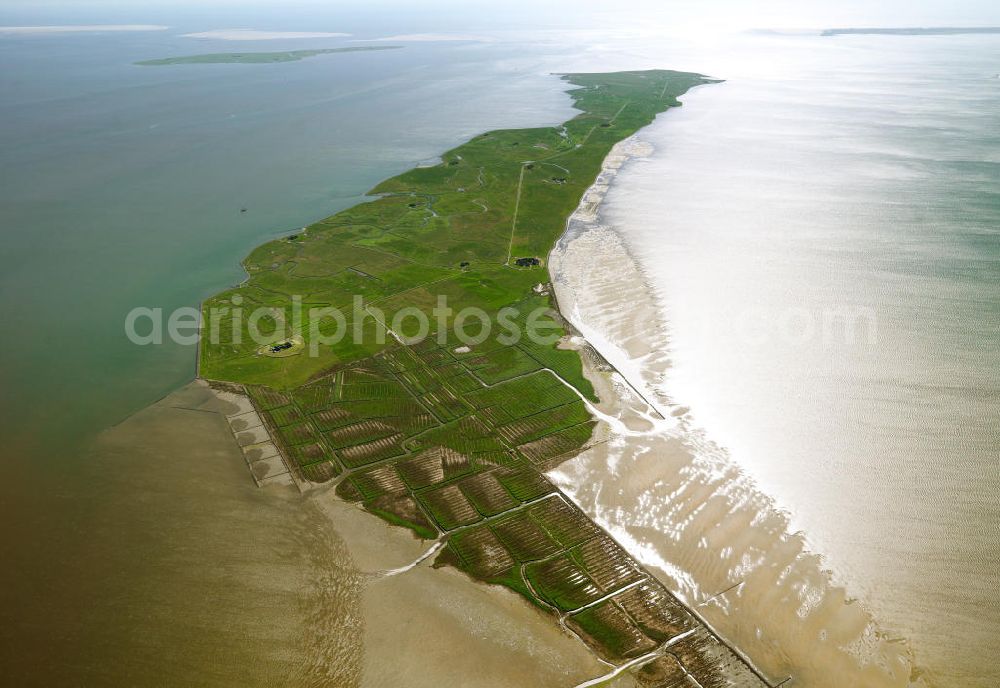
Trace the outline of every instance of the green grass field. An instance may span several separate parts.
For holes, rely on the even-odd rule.
[[[450,331],[415,343],[376,337],[378,324],[367,320],[362,342],[349,340],[289,357],[263,356],[242,322],[233,337],[233,317],[219,320],[220,341],[202,343],[200,372],[204,378],[243,383],[276,439],[301,476],[312,482],[335,481],[337,495],[422,538],[448,541],[435,564],[456,566],[478,579],[510,587],[537,606],[557,615],[604,659],[615,662],[645,654],[669,638],[688,632],[685,662],[703,685],[728,685],[717,671],[720,656],[743,672],[741,685],[762,685],[691,613],[547,480],[543,471],[578,453],[591,440],[595,424],[584,400],[595,398],[578,353],[528,339],[508,343],[492,336],[468,347]],[[521,326],[531,310],[554,306],[546,291],[533,288],[547,281],[546,257],[613,145],[649,123],[692,86],[707,82],[699,75],[665,71],[564,75],[580,114],[560,127],[487,132],[445,154],[437,166],[414,169],[379,184],[372,192],[377,198],[309,226],[301,233],[260,246],[245,260],[248,281],[205,302],[206,323],[213,308],[269,309],[273,342],[300,335],[309,343],[310,319],[294,316],[292,298],[301,297],[302,309],[332,305],[349,311],[356,294],[386,322],[405,307],[429,315],[442,294],[455,309],[473,305],[492,315],[504,308],[518,309],[511,321]],[[683,682],[686,672],[661,661],[646,673]],[[556,338],[565,332],[554,311],[545,321]],[[517,258],[536,258],[538,265],[516,266]]]
[[[389,346],[376,340],[377,325],[369,318],[362,324],[368,335],[358,343],[350,336],[313,354],[280,359],[260,355],[246,318],[235,319],[234,296],[245,314],[258,307],[272,308],[279,316],[259,321],[262,332],[292,322],[292,296],[299,295],[305,315],[295,331],[275,331],[274,340],[316,331],[328,335],[332,321],[310,322],[309,308],[336,307],[350,316],[356,295],[366,306],[383,312],[386,323],[403,308],[417,308],[430,316],[439,296],[446,296],[452,309],[475,306],[494,316],[504,307],[517,308],[522,318],[534,307],[551,305],[549,297],[536,295],[531,288],[547,279],[546,257],[612,146],[652,121],[656,114],[678,104],[676,97],[707,79],[696,74],[658,71],[564,75],[575,88],[569,92],[581,113],[560,127],[489,131],[444,154],[438,166],[416,168],[381,183],[369,193],[376,198],[319,221],[297,234],[259,246],[243,261],[249,280],[204,302],[206,323],[212,309],[230,309],[214,320],[215,342],[203,337],[200,366],[202,377],[292,389],[331,369],[365,359]],[[489,380],[498,380],[537,361],[558,372],[588,397],[593,392],[581,374],[576,354],[529,342],[520,344],[520,352],[494,353],[494,362],[479,367]],[[514,267],[518,257],[538,257],[538,266]],[[495,343],[487,341],[473,353],[486,355]]]

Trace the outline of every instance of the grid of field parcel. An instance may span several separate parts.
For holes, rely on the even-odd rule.
[[[395,345],[361,363],[339,369],[308,384],[286,391],[251,385],[247,390],[285,451],[306,479],[317,483],[339,478],[338,492],[377,511],[394,515],[422,532],[445,532],[493,515],[548,491],[539,474],[538,467],[578,450],[590,439],[595,423],[577,391],[562,379],[558,371],[545,367],[515,345],[504,346],[493,343],[474,348],[438,344],[434,338],[413,346]]]
[[[336,494],[425,539],[445,538],[447,544],[435,565],[452,565],[483,581],[507,586],[558,618],[604,659],[618,663],[670,645],[670,652],[642,671],[645,684],[661,686],[686,685],[688,673],[704,686],[763,685],[754,673],[545,477],[542,471],[579,451],[590,441],[595,423],[577,391],[520,346],[455,347],[430,338],[414,346],[394,345],[376,356],[286,392],[258,385],[247,389],[303,478],[315,482],[336,481]]]

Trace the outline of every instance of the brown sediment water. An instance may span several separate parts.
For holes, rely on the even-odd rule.
[[[5,535],[7,573],[3,593],[3,613],[22,622],[3,626],[0,659],[5,685],[175,686],[355,685],[360,672],[361,636],[348,630],[360,627],[361,579],[341,539],[323,513],[288,486],[261,491],[254,486],[223,416],[232,406],[219,400],[204,383],[192,383],[102,433],[86,451],[79,469],[45,484],[47,508],[57,509]]]
[[[833,582],[820,557],[809,551],[802,535],[790,532],[788,519],[731,458],[696,426],[687,411],[662,394],[660,382],[670,369],[667,323],[640,266],[616,232],[601,222],[600,203],[619,168],[632,156],[644,155],[649,148],[634,138],[615,146],[600,176],[568,224],[567,231],[549,260],[561,309],[588,340],[618,371],[610,376],[624,398],[646,398],[666,417],[650,431],[616,434],[550,473],[563,490],[665,583],[771,676],[793,676],[795,684],[816,688],[926,686],[905,640],[887,634],[859,600]],[[625,403],[619,413],[633,413]]]

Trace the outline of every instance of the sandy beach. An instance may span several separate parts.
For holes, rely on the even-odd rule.
[[[422,557],[432,545],[326,493],[309,497],[325,512],[343,538],[356,568],[365,580],[361,604],[364,643],[360,686],[375,688],[404,685],[418,688],[453,684],[471,676],[484,676],[482,685],[513,687],[531,685],[573,686],[608,671],[578,639],[561,630],[553,620],[506,588],[481,584],[453,568],[432,569],[433,556],[405,572],[393,573]]]

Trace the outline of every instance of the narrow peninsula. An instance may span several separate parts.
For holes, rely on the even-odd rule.
[[[643,686],[769,686],[759,671],[560,491],[544,474],[596,441],[595,393],[580,353],[563,346],[572,327],[561,318],[548,285],[547,256],[614,146],[650,123],[690,88],[712,81],[695,73],[652,71],[562,75],[579,114],[560,126],[489,131],[445,153],[438,165],[414,168],[379,184],[369,193],[375,198],[256,248],[245,261],[247,281],[206,301],[200,361],[200,376],[246,392],[291,474],[304,488],[323,483],[343,499],[434,544],[435,566],[453,566],[477,580],[510,588],[582,641],[617,673],[628,669]],[[543,323],[550,340],[486,338],[470,345],[447,326],[412,344],[413,332],[388,329],[403,311],[440,323],[434,311],[443,295],[455,313],[472,306],[498,320],[502,310],[525,332],[529,315],[547,309]],[[337,325],[355,328],[364,335],[313,348],[309,332],[327,334]],[[353,311],[351,323],[313,322],[303,313],[321,307]],[[262,348],[238,314],[252,310],[271,314],[252,325],[274,335]],[[602,364],[594,350],[585,350],[590,366]]]

